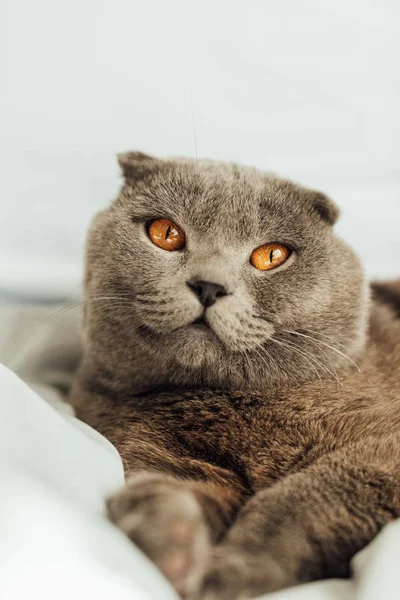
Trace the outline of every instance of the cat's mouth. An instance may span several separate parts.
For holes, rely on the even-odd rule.
[[[209,323],[204,312],[200,317],[196,318],[193,322],[189,324],[188,328],[194,335],[204,337],[216,339],[217,337],[213,329]]]
[[[191,323],[191,326],[194,327],[202,329],[206,328],[207,329],[211,331],[211,329],[204,314],[202,315]]]

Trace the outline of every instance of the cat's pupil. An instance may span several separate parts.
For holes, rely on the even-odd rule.
[[[270,259],[270,263],[272,263],[273,262],[274,250],[271,249],[269,259]]]
[[[169,225],[166,230],[165,238],[166,240],[169,236],[171,228]]]

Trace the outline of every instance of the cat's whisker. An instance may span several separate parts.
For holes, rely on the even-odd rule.
[[[339,355],[346,359],[355,366],[361,374],[361,370],[358,364],[350,357],[346,354],[323,341],[311,337],[311,336],[294,331],[289,330],[285,330],[285,332],[294,335],[307,339],[314,342],[314,343],[322,345],[330,349],[335,352]]]
[[[159,299],[152,297],[150,298],[141,294],[137,294],[134,298],[135,301],[141,304],[156,305],[165,305],[169,303],[169,302],[168,298],[162,297],[164,298]]]
[[[96,328],[99,330],[108,324],[112,324],[112,316],[108,315],[104,315],[103,311],[103,307],[96,307],[94,314],[99,314],[104,316],[100,321],[101,322],[96,323]],[[132,313],[128,310],[131,306],[121,305],[119,308],[119,316],[123,318],[132,319]],[[132,329],[132,335],[128,335],[127,338],[134,340],[135,338],[135,331],[136,330]]]
[[[325,357],[329,362],[329,367],[325,364],[320,361],[313,355],[309,352],[306,352],[305,348],[302,348],[302,351],[307,353],[310,358],[320,365],[323,370],[334,378],[341,387],[343,387],[343,383],[339,379],[336,367],[332,361],[329,357],[324,349],[321,349]],[[298,349],[297,345],[292,341],[284,340],[289,344]]]
[[[58,309],[45,317],[44,316],[43,322],[54,317],[59,316],[63,314],[80,306],[81,306],[82,302],[77,302],[67,306],[63,306],[62,308]]]
[[[346,352],[349,348],[344,344],[340,342],[335,338],[326,334],[322,333],[318,331],[307,328],[303,328],[302,331],[304,331],[309,334],[319,335],[320,336],[330,340],[339,347],[342,347]]]
[[[242,354],[242,358],[243,358],[242,362],[243,366],[243,378],[246,380],[250,379],[249,378],[249,374],[250,362],[248,352],[247,350],[244,350]]]
[[[343,355],[348,360],[354,362],[346,353],[342,352],[336,348],[333,348],[332,346],[321,340],[316,339],[301,333],[297,331],[295,332],[291,330],[284,330],[284,332],[304,337],[316,342],[316,343],[320,342],[321,344],[334,351],[338,353]],[[336,344],[342,347],[345,351],[348,348],[343,344],[339,342],[334,338],[325,334],[320,333],[322,332],[312,331],[307,329],[308,333],[312,333],[326,338],[332,340]],[[253,315],[259,319],[266,321],[280,328],[282,326],[272,319],[268,317],[257,314]],[[357,368],[359,369],[358,364],[354,363]]]
[[[100,315],[105,313],[108,317],[110,312],[118,310],[118,315],[121,316],[121,309],[132,309],[133,305],[130,303],[123,304],[119,303],[120,304],[115,304],[91,307],[89,314],[89,316]],[[129,312],[130,317],[133,312]]]
[[[333,370],[323,363],[317,359],[314,355],[302,348],[301,351],[306,353],[308,357],[319,365],[323,370],[329,374],[336,380],[339,385],[343,387],[343,385],[340,381],[338,377],[337,370],[335,366],[329,358],[326,353],[323,349],[322,351],[329,362],[329,367],[332,367]],[[298,346],[294,342],[289,340],[285,340],[286,343],[292,345],[290,346],[299,350]]]
[[[270,356],[268,352],[265,348],[263,348],[261,344],[260,345],[252,348],[251,351],[254,351],[259,358],[261,359],[261,363],[265,365],[268,371],[269,369],[270,371],[270,363],[267,362],[267,357],[264,357],[258,349],[261,348],[266,351],[269,356]]]
[[[259,319],[261,320],[269,323],[277,327],[280,327],[280,324],[272,319],[272,318],[262,315],[258,314],[259,313],[255,313],[252,315],[255,319]]]
[[[127,300],[132,298],[132,294],[131,294],[124,296],[119,296],[113,295],[107,296],[99,294],[84,294],[83,296],[82,294],[82,299],[109,299],[113,300],[114,299]]]
[[[306,360],[311,367],[316,373],[321,383],[322,383],[321,376],[317,368],[313,363],[310,356],[303,352],[293,345],[289,345],[287,341],[278,340],[274,338],[270,338],[270,342],[271,341],[281,346],[289,349],[295,352]],[[323,365],[314,359],[314,361],[319,367],[323,368]]]
[[[310,353],[307,353],[309,357],[319,364],[319,365],[337,381],[339,385],[343,386],[338,377],[337,369],[324,348],[322,351],[325,357],[329,361],[329,365],[333,370],[333,371],[326,365],[317,360],[317,358]],[[286,343],[291,344],[294,348],[298,348],[295,343],[289,340],[286,340]],[[305,352],[304,348],[301,350]]]

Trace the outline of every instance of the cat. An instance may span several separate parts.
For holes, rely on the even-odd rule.
[[[400,515],[400,284],[368,286],[360,261],[351,248],[333,233],[340,210],[326,195],[252,168],[203,160],[154,158],[137,151],[118,156],[125,182],[115,202],[96,216],[88,234],[83,319],[83,357],[69,398],[80,417],[108,438],[121,454],[127,478],[125,487],[108,500],[109,518],[154,561],[183,598],[243,600],[300,583],[328,577],[349,577],[351,557],[372,540],[384,525]]]

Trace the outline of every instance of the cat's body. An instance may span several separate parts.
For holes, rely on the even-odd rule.
[[[338,212],[331,202],[323,196],[269,176],[232,167],[156,161],[134,153],[121,160],[127,182],[116,205],[97,219],[89,237],[83,361],[71,397],[79,415],[113,442],[121,454],[127,475],[137,474],[109,504],[110,516],[161,568],[182,595],[199,594],[206,598],[245,598],[314,578],[348,575],[350,558],[370,541],[385,523],[400,515],[400,321],[395,313],[400,306],[399,288],[376,285],[372,300],[355,255],[331,233]],[[145,220],[172,216],[187,233],[187,250],[178,257],[154,247],[138,224],[140,210]],[[293,255],[275,273],[255,272],[245,259],[259,241],[290,243]],[[194,277],[223,285],[228,293],[204,308],[185,284]],[[190,324],[205,312],[212,332]],[[137,230],[129,230],[132,217]],[[217,212],[225,205],[223,219]]]

